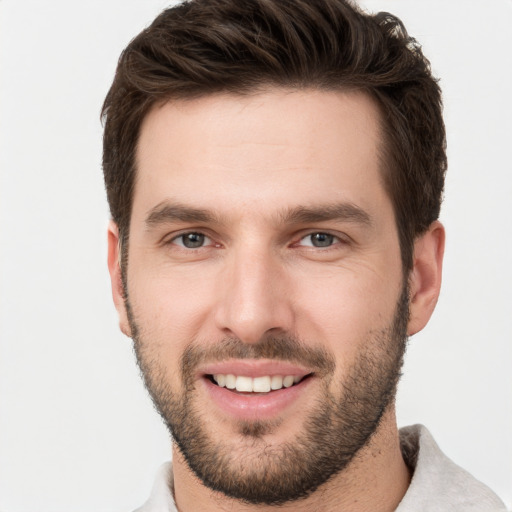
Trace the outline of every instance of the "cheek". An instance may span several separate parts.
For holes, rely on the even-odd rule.
[[[361,268],[359,272],[339,271],[323,279],[318,276],[310,282],[302,281],[303,285],[297,288],[295,296],[297,326],[300,337],[313,343],[324,344],[335,356],[339,366],[349,366],[365,344],[376,334],[390,327],[393,321],[397,303],[400,293],[400,278],[395,281],[374,272],[364,272]]]
[[[139,332],[137,356],[145,369],[145,374],[150,383],[149,388],[154,389],[163,386],[176,392],[183,392],[183,386],[181,368],[181,357],[191,340],[199,334],[197,326],[201,324],[201,318],[198,312],[197,301],[192,301],[193,295],[182,290],[171,280],[160,279],[156,280],[146,279],[142,282],[129,284],[129,298],[132,311]]]
[[[129,270],[128,283],[130,301],[136,321],[142,331],[141,334],[161,351],[171,351],[182,350],[185,345],[200,334],[201,326],[205,324],[206,317],[211,308],[212,294],[211,286],[206,286],[209,281],[200,271],[183,273],[175,270],[153,269],[147,267],[139,268],[134,264]]]

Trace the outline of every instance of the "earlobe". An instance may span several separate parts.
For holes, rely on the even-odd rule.
[[[119,239],[119,230],[117,224],[111,220],[108,227],[108,268],[110,273],[112,294],[113,300],[118,313],[120,329],[126,336],[131,337],[131,331],[128,320],[125,303],[121,269],[121,259]]]
[[[410,317],[408,327],[408,336],[412,335],[423,329],[429,320],[434,310],[439,296],[442,277],[442,269],[445,241],[445,231],[443,225],[438,221],[434,221],[427,231],[415,241],[414,248],[413,267],[409,279],[410,301]]]

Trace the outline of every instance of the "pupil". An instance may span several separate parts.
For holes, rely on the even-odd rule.
[[[324,233],[317,233],[313,235],[312,236],[312,242],[314,246],[319,247],[326,247],[332,245],[334,236]]]
[[[183,236],[183,243],[185,247],[190,248],[197,248],[202,246],[204,242],[204,235],[203,235],[199,233],[190,233]]]

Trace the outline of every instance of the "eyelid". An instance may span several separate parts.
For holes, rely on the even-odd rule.
[[[194,231],[186,232],[173,238],[172,238],[171,242],[178,246],[187,250],[195,250],[205,248],[213,245],[213,240],[208,236],[200,232]],[[187,247],[182,243],[177,244],[177,240],[183,241],[183,238],[190,234],[202,235],[204,237],[203,241],[203,245],[196,247]]]
[[[201,228],[195,229],[188,228],[172,233],[168,234],[162,238],[160,243],[163,245],[174,245],[190,251],[194,250],[194,248],[188,248],[181,244],[176,243],[177,240],[188,234],[202,234],[205,238],[205,245],[195,248],[195,250],[213,246],[220,247],[223,245],[217,242],[216,243],[214,236],[208,233],[209,230]],[[345,245],[351,243],[352,239],[344,233],[336,232],[326,229],[312,229],[307,231],[303,231],[295,236],[295,241],[290,245],[294,246],[311,247],[315,249],[322,249],[322,247],[316,247],[312,245],[307,246],[301,245],[301,241],[314,234],[325,234],[333,237],[334,241],[332,245],[323,248],[324,250],[340,244]]]
[[[296,246],[307,247],[312,247],[315,249],[327,249],[331,248],[339,243],[342,244],[346,244],[350,243],[350,237],[342,233],[336,232],[336,233],[329,230],[315,229],[317,230],[309,230],[308,232],[301,234],[297,241],[292,245]],[[334,237],[334,241],[332,245],[323,248],[321,247],[316,247],[312,245],[307,245],[305,246],[300,244],[303,240],[315,234],[323,234]]]
[[[203,229],[193,229],[184,229],[180,231],[169,234],[162,238],[161,243],[163,245],[173,245],[186,250],[191,251],[201,249],[212,246],[217,245],[214,240],[214,238]],[[195,248],[189,248],[185,247],[182,243],[176,243],[176,241],[189,234],[196,234],[203,235],[205,239],[205,245]]]

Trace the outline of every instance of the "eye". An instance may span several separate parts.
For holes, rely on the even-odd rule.
[[[212,243],[212,240],[204,234],[196,232],[188,232],[190,233],[185,233],[178,236],[172,240],[173,244],[189,249],[194,249],[203,247]]]
[[[338,242],[339,242],[339,238],[335,236],[328,233],[322,232],[315,232],[307,235],[300,240],[299,245],[310,247],[314,247],[321,248],[329,247]]]

